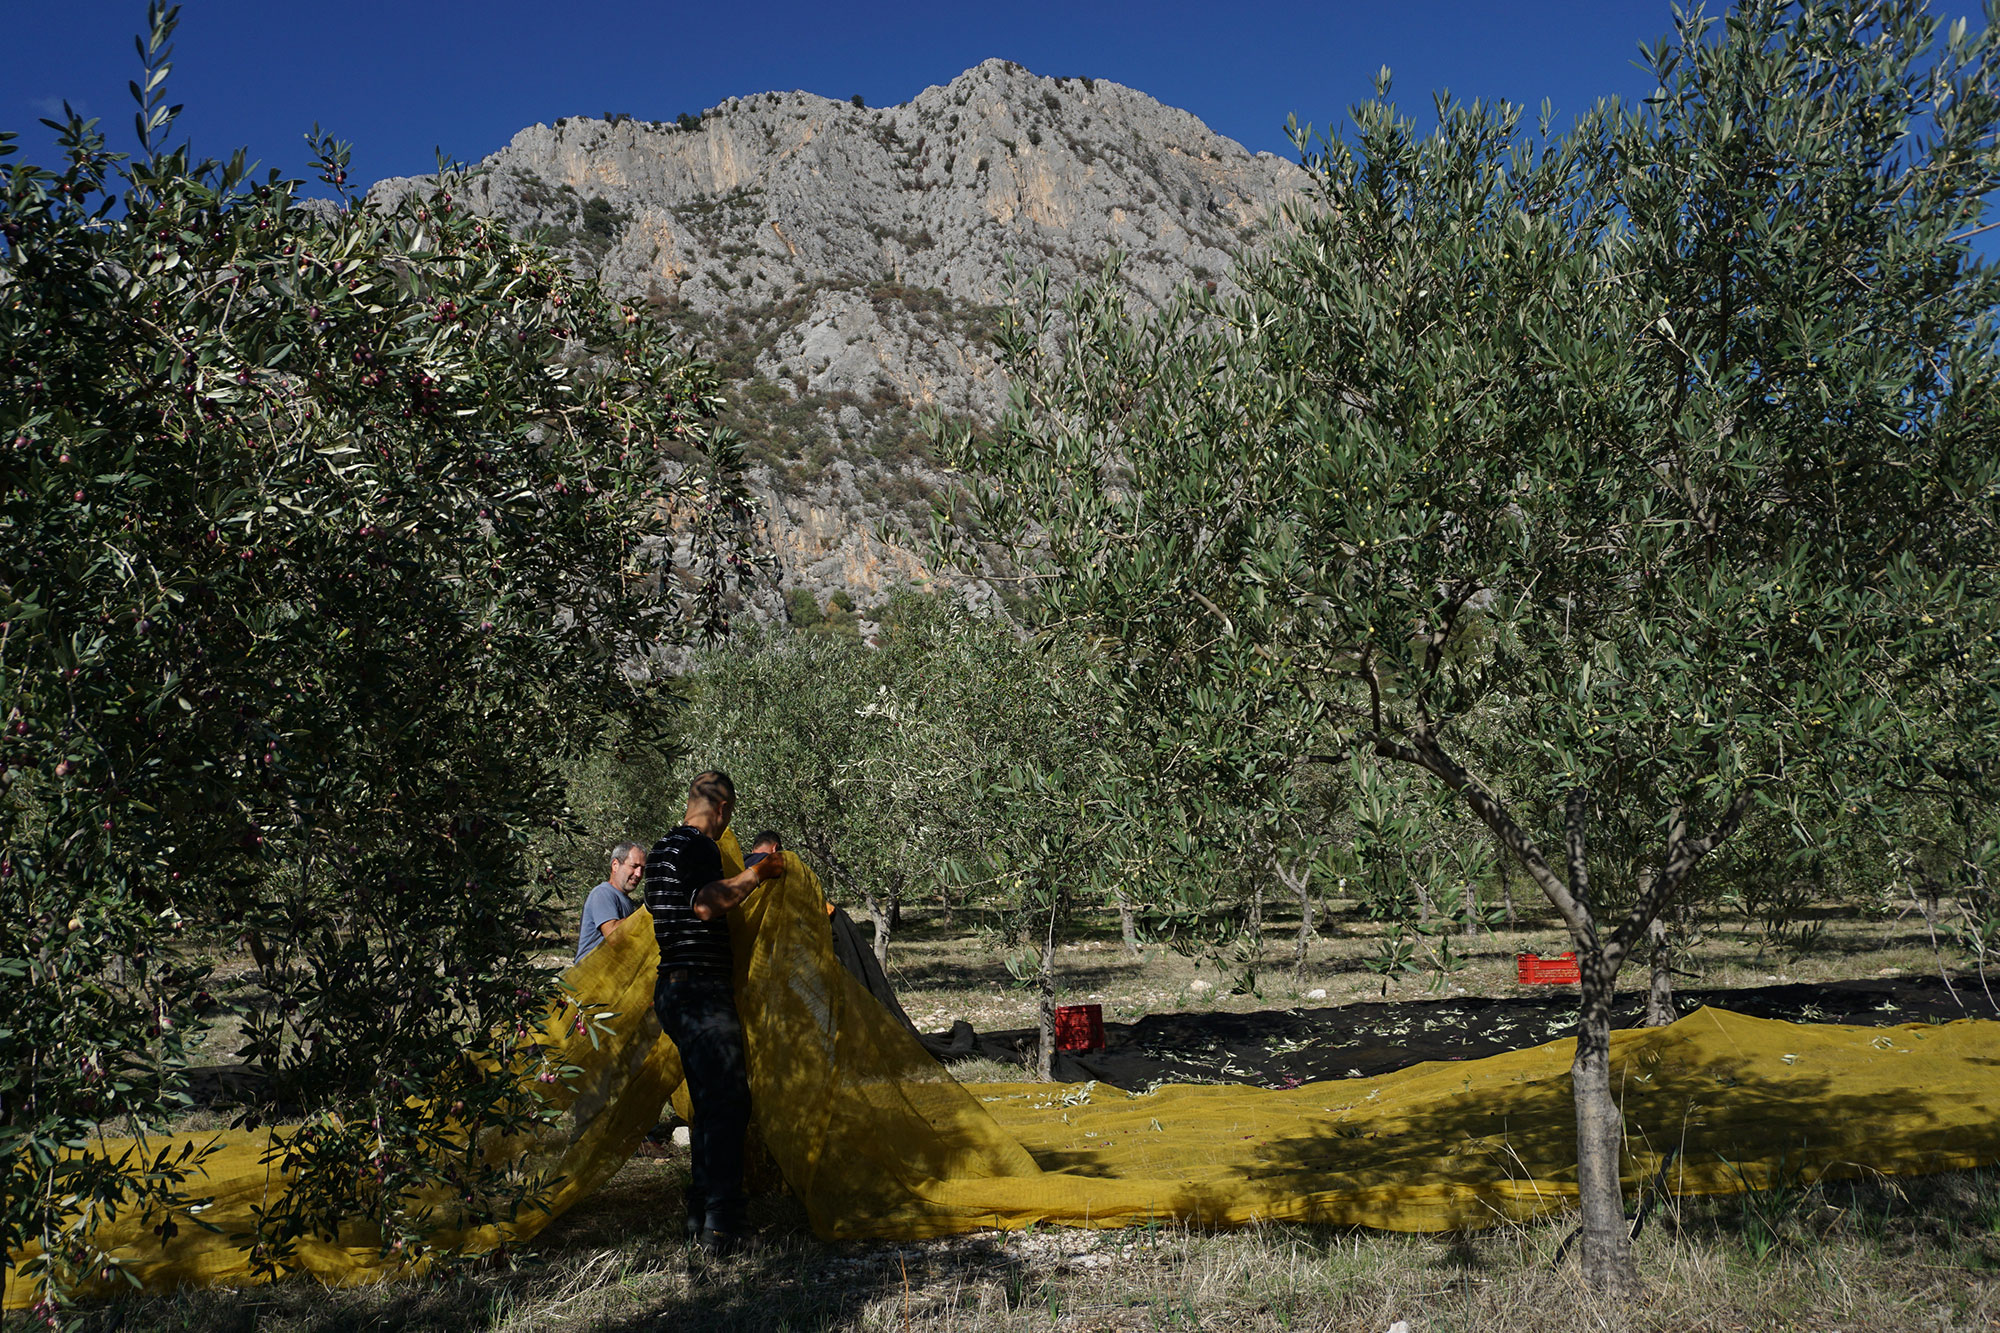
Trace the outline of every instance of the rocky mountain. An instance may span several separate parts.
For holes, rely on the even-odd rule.
[[[732,423],[746,435],[782,585],[758,610],[812,620],[833,601],[866,609],[898,581],[926,577],[916,544],[878,537],[927,521],[930,493],[945,482],[930,456],[920,414],[933,409],[991,419],[1006,397],[990,348],[1010,260],[1023,272],[1045,266],[1058,286],[1096,272],[1114,248],[1139,305],[1155,304],[1182,283],[1223,283],[1236,255],[1257,243],[1273,209],[1306,184],[1297,165],[1213,134],[1194,116],[1107,80],[1039,77],[1008,61],[991,60],[898,106],[876,109],[799,92],[754,94],[672,121],[571,118],[528,128],[482,163],[475,205],[593,265],[607,286],[683,329],[735,384]],[[384,181],[378,194],[408,189],[410,181]]]

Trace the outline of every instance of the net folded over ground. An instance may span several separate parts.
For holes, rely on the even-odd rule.
[[[1230,1085],[1176,1085],[1137,1095],[1101,1084],[961,1084],[837,961],[817,877],[789,853],[787,874],[758,891],[732,918],[757,1130],[820,1237],[906,1239],[1035,1224],[1106,1228],[1180,1220],[1215,1227],[1290,1220],[1402,1231],[1462,1230],[1561,1212],[1576,1201],[1569,1040],[1491,1056],[1278,1090]],[[1914,1174],[2000,1163],[2000,1023],[1973,1020],[1886,1028],[1788,1024],[1705,1007],[1667,1027],[1613,1033],[1613,1083],[1627,1118],[1627,1186],[1656,1181],[1677,1194],[1719,1193],[1874,1174]],[[507,1222],[449,1229],[435,1238],[440,1248],[473,1253],[526,1242],[617,1173],[680,1089],[680,1062],[650,1009],[657,955],[643,910],[564,977],[571,998],[548,1017],[537,1062],[580,1071],[563,1083],[534,1083],[558,1114],[541,1135],[480,1144],[489,1157],[548,1182],[544,1205]],[[253,1263],[257,1214],[288,1186],[282,1145],[298,1126],[187,1136],[210,1151],[186,1191],[210,1230],[186,1226],[162,1242],[155,1215],[127,1214],[79,1224],[92,1242],[144,1288],[247,1283],[289,1271],[344,1285],[424,1272],[359,1223],[303,1245],[274,1272]],[[34,1250],[12,1254],[4,1304],[19,1309],[40,1298],[39,1281],[20,1270]],[[734,837],[724,834],[725,864],[741,866]],[[154,1138],[145,1151],[174,1150],[183,1140]]]

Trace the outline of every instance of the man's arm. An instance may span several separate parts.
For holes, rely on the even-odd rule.
[[[786,865],[784,853],[768,855],[734,876],[714,881],[698,890],[693,899],[692,909],[697,918],[704,921],[715,919],[742,902],[758,884],[785,874]]]
[[[628,917],[618,917],[601,923],[599,928],[602,936],[608,938],[613,932]]]

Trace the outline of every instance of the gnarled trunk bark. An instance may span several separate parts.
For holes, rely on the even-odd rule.
[[[1673,995],[1673,966],[1677,942],[1669,921],[1671,909],[1663,908],[1647,927],[1650,970],[1646,1026],[1659,1027],[1671,1024],[1679,1017]],[[1642,899],[1650,894],[1654,876],[1651,870],[1640,872],[1637,883],[1639,894]]]
[[[892,928],[889,916],[874,899],[873,895],[868,895],[867,903],[874,925],[873,947],[878,965],[886,967],[886,955]]]
[[[1299,908],[1299,924],[1295,945],[1293,969],[1294,985],[1301,983],[1308,956],[1308,949],[1313,930],[1313,915],[1310,888],[1313,867],[1309,861],[1303,870],[1293,874],[1274,859],[1273,868],[1281,882],[1297,896]]]
[[[1594,1289],[1616,1296],[1636,1294],[1638,1283],[1625,1216],[1620,1173],[1623,1138],[1622,1115],[1611,1088],[1609,1062],[1610,1011],[1616,966],[1597,948],[1587,957],[1579,950],[1581,1008],[1572,1073],[1577,1139],[1579,1201],[1582,1215],[1582,1243],[1580,1261],[1583,1277]]]
[[[1651,951],[1647,1014],[1646,1022],[1649,1027],[1667,1026],[1676,1021],[1679,1016],[1673,992],[1673,968],[1674,948],[1671,930],[1665,920],[1656,918],[1648,928]]]
[[[872,892],[863,890],[860,895],[873,926],[873,950],[878,965],[886,967],[887,950],[892,928],[889,915],[876,895]]]
[[[1126,953],[1136,957],[1143,953],[1138,937],[1135,915],[1129,900],[1122,892],[1114,890],[1114,899],[1119,913],[1122,944]]]
[[[1568,907],[1566,914],[1578,957],[1580,1001],[1572,1084],[1577,1137],[1579,1203],[1583,1222],[1580,1264],[1585,1281],[1596,1290],[1615,1296],[1636,1294],[1639,1284],[1625,1220],[1620,1168],[1623,1143],[1623,1117],[1610,1085],[1609,1052],[1610,1013],[1616,977],[1623,954],[1616,935],[1609,942],[1600,936],[1594,912],[1586,845],[1590,794],[1577,787],[1569,792],[1565,805]],[[1642,883],[1650,891],[1654,880],[1648,875]]]

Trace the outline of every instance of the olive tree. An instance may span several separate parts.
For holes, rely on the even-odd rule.
[[[114,155],[93,122],[67,117],[59,169],[14,163],[0,134],[0,831],[0,1250],[38,1241],[54,1288],[104,1267],[87,1231],[93,1215],[157,1202],[166,1229],[200,1224],[182,1187],[190,1159],[162,1160],[143,1140],[183,1107],[184,1040],[222,1012],[180,929],[252,939],[259,965],[238,1008],[246,1059],[278,1105],[327,1113],[277,1140],[298,1181],[255,1238],[261,1261],[279,1266],[299,1239],[355,1218],[410,1257],[433,1229],[507,1214],[541,1189],[463,1151],[467,1135],[524,1125],[543,1113],[513,1065],[555,982],[531,957],[552,917],[527,841],[565,818],[560,766],[615,719],[656,726],[651,661],[714,616],[729,590],[738,518],[730,451],[709,436],[714,381],[638,318],[462,206],[463,180],[449,171],[389,209],[364,206],[347,191],[345,147],[317,136],[318,168],[337,200],[307,204],[292,183],[163,146],[176,110],[164,102],[175,10],[155,4],[142,50],[137,158]],[[101,1133],[141,1137],[130,1155],[80,1152]],[[415,1203],[444,1185],[455,1215]],[[678,514],[698,539],[671,543]]]
[[[884,781],[884,746],[896,740],[897,728],[879,713],[886,681],[879,657],[858,640],[844,635],[779,631],[737,636],[697,661],[683,682],[690,696],[677,741],[693,766],[725,768],[736,782],[744,828],[772,826],[824,876],[830,891],[864,905],[873,922],[877,962],[886,962],[892,927],[889,907],[918,859],[921,836],[913,836],[904,802],[919,793]]]
[[[1916,3],[1751,2],[1721,22],[1686,13],[1672,38],[1645,52],[1660,89],[1640,107],[1601,106],[1558,135],[1548,114],[1527,134],[1515,109],[1442,100],[1428,134],[1379,97],[1356,110],[1351,136],[1305,153],[1314,188],[1239,272],[1240,297],[1186,295],[1153,319],[1133,320],[1109,282],[1028,304],[1007,344],[1016,397],[1003,430],[955,440],[955,459],[981,475],[978,514],[990,534],[1011,534],[1039,615],[1096,636],[1117,663],[1105,676],[1125,714],[1185,730],[1248,687],[1283,690],[1286,727],[1239,733],[1239,767],[1345,756],[1426,776],[1483,822],[1563,918],[1583,973],[1574,1080],[1586,1276],[1605,1289],[1636,1285],[1621,1203],[1622,1124],[1609,1080],[1609,1011],[1615,977],[1702,861],[1756,808],[1802,827],[1888,799],[1899,772],[1993,772],[1996,506],[1994,274],[1966,248],[1997,175],[1993,31],[1945,30]],[[1978,701],[1946,753],[1922,712],[1945,687]]]
[[[679,741],[694,763],[718,763],[734,776],[747,824],[771,825],[825,874],[831,888],[861,901],[874,919],[877,957],[885,963],[895,903],[933,897],[950,909],[969,904],[998,926],[1012,948],[1008,969],[1041,999],[1041,1067],[1046,1075],[1052,1051],[1057,944],[1078,910],[1153,872],[1158,850],[1116,814],[1098,782],[1107,725],[1073,644],[1031,640],[1004,619],[977,617],[950,597],[905,594],[891,600],[876,647],[838,634],[793,631],[740,638],[707,654],[685,681],[691,694]]]

